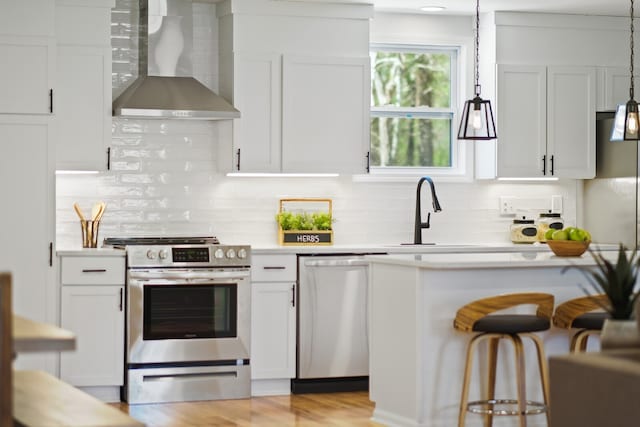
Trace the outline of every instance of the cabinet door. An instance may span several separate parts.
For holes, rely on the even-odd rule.
[[[252,287],[252,314],[251,318],[252,326],[251,353],[252,379],[278,379],[295,377],[296,320],[295,295],[295,284],[291,282],[253,282]]]
[[[365,172],[365,157],[369,144],[370,69],[369,58],[345,58],[303,57],[286,55],[283,60],[282,172],[303,173],[341,173],[352,174]]]
[[[56,168],[64,170],[105,170],[107,166],[107,150],[111,137],[111,49],[102,47],[62,46],[57,49],[58,74],[55,106],[56,116]]]
[[[0,66],[0,114],[50,114],[52,110],[52,99],[49,92],[53,89],[52,79],[55,58],[52,38],[0,37],[0,58],[2,58],[2,66]]]
[[[53,271],[51,267],[52,245],[54,232],[53,185],[53,173],[49,149],[50,133],[49,119],[44,117],[24,116],[0,116],[0,185],[2,197],[2,208],[0,212],[0,271],[10,271],[13,276],[13,305],[15,313],[33,320],[57,324],[57,292],[53,284]],[[45,369],[52,373],[53,365],[49,366],[51,356],[41,355],[24,355],[16,359],[14,366],[18,369]]]
[[[233,121],[234,158],[232,168],[233,172],[280,172],[281,166],[281,113],[281,59],[279,54],[235,54],[234,59],[234,104],[241,112],[241,118]]]
[[[548,122],[547,131],[547,176],[554,176],[564,178],[586,179],[595,177],[595,135],[596,73],[594,67],[548,67],[547,118]]]
[[[77,351],[61,353],[61,379],[75,386],[99,386],[122,385],[124,376],[124,335],[123,286],[62,286],[61,311],[61,327],[76,333]]]
[[[497,116],[498,126],[497,133],[498,137],[497,146],[497,176],[502,177],[538,177],[543,176],[543,164],[546,153],[546,66],[497,65]]]
[[[630,98],[629,87],[630,89],[630,71],[628,67],[604,67],[604,105],[602,106],[602,110],[615,111],[618,104],[626,104],[626,103]],[[640,82],[640,74],[634,74],[634,82]]]

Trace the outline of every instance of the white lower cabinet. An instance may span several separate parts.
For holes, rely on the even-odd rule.
[[[123,385],[124,324],[123,297],[124,286],[63,286],[62,291],[62,315],[61,322],[63,328],[74,332],[77,337],[77,349],[73,352],[66,352],[61,354],[61,378],[68,383],[78,386],[96,386]]]
[[[124,257],[85,257],[63,256],[61,260],[61,327],[76,333],[76,351],[61,353],[60,364],[60,378],[66,382],[78,387],[98,387],[119,386],[123,384],[124,376],[124,300],[125,262]]]
[[[252,288],[251,349],[252,395],[290,394],[290,379],[295,377],[296,357],[296,255],[254,255],[252,266]]]

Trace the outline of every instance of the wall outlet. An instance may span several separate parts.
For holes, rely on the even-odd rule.
[[[503,196],[499,197],[499,202],[500,206],[499,207],[501,216],[502,215],[515,215],[515,197],[509,196]]]

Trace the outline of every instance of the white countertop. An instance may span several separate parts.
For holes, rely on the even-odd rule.
[[[58,256],[108,256],[112,257],[117,256],[125,257],[127,252],[123,249],[105,248],[72,248],[70,249],[62,249],[56,250],[57,257]]]
[[[551,252],[545,243],[521,244],[508,243],[470,244],[446,243],[437,243],[428,245],[416,245],[410,244],[406,245],[394,244],[369,244],[306,246],[299,246],[295,245],[287,246],[271,245],[273,246],[258,245],[250,247],[253,254],[303,254],[316,253],[321,254],[344,253],[378,253],[401,254],[467,253],[508,252]],[[611,244],[598,244],[592,243],[591,248],[599,248],[603,250],[617,250],[618,246]]]
[[[369,262],[422,268],[427,269],[453,269],[528,268],[551,267],[563,267],[572,265],[583,266],[591,266],[596,264],[590,253],[586,251],[581,257],[559,257],[550,252],[538,252],[526,251],[524,252],[492,252],[458,253],[406,254],[372,255],[365,257]],[[607,251],[602,253],[609,256],[614,260],[617,259],[617,251]]]

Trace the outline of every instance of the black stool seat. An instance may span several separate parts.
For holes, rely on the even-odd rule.
[[[601,330],[603,326],[605,320],[611,316],[605,312],[590,312],[579,316],[575,318],[571,324],[571,327],[574,328],[594,330]]]
[[[550,319],[539,317],[535,315],[503,314],[501,315],[488,315],[476,321],[473,325],[472,330],[478,332],[484,332],[512,334],[532,332],[548,330],[550,327]]]

